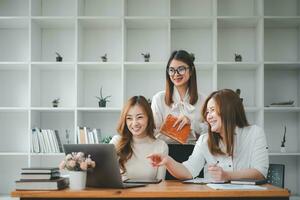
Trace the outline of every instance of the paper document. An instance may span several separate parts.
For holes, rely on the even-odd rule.
[[[240,184],[242,185],[236,184],[208,184],[206,185],[212,188],[212,189],[219,190],[265,190],[268,188],[264,187],[255,185],[248,185]]]
[[[183,181],[183,183],[187,183],[198,184],[203,184],[214,183],[216,184],[225,183],[225,181],[216,181],[211,179],[203,178],[194,178],[196,179],[192,179]]]

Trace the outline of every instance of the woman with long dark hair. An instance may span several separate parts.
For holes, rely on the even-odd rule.
[[[191,124],[191,130],[189,138],[190,141],[196,141],[197,137],[197,133],[199,135],[206,129],[206,125],[199,123],[202,119],[199,111],[204,102],[205,98],[204,96],[198,93],[197,86],[196,69],[194,63],[194,56],[183,50],[173,51],[168,61],[165,74],[166,78],[166,86],[165,91],[159,92],[153,96],[151,107],[152,109],[156,126],[156,137],[160,138],[169,143],[176,143],[176,141],[158,132],[169,113],[177,117],[177,121],[172,126],[177,127],[179,132],[186,124]]]
[[[165,142],[154,137],[154,130],[155,126],[152,111],[150,106],[146,99],[142,96],[133,96],[127,102],[122,111],[117,128],[119,134],[113,137],[110,143],[114,144],[116,148],[119,159],[119,162],[123,179],[164,179],[165,177],[166,170],[164,166],[154,168],[146,157],[153,152],[161,153],[163,155],[168,155],[168,147]]]
[[[149,157],[152,161],[153,166],[166,166],[169,172],[174,176],[180,179],[189,179],[197,176],[204,166],[204,177],[216,180],[228,180],[244,178],[258,179],[262,179],[266,178],[269,164],[268,155],[268,149],[265,135],[263,129],[255,125],[249,125],[242,103],[238,95],[233,91],[229,89],[223,89],[212,93],[205,101],[202,111],[202,115],[208,125],[208,133],[200,136],[189,159],[181,164],[177,162],[169,156],[153,153]]]

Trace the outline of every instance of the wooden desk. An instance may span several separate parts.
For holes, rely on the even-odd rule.
[[[164,181],[159,184],[150,184],[145,187],[126,189],[115,189],[93,188],[87,188],[81,191],[72,191],[68,189],[56,191],[13,191],[11,194],[12,197],[18,197],[22,200],[36,199],[47,199],[51,198],[62,199],[70,198],[75,199],[108,199],[112,198],[125,199],[162,199],[160,198],[169,199],[179,199],[177,198],[186,199],[243,199],[264,199],[289,200],[289,193],[287,189],[278,188],[269,184],[263,185],[269,189],[261,191],[241,190],[214,190],[204,185],[188,184],[184,184],[178,181]]]

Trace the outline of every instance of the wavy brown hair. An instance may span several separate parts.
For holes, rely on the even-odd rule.
[[[133,106],[138,105],[142,108],[148,119],[148,123],[145,131],[148,137],[155,139],[154,135],[154,131],[155,127],[153,115],[152,110],[148,102],[145,97],[141,96],[133,96],[128,100],[121,113],[117,128],[117,132],[121,135],[121,139],[119,142],[116,146],[116,150],[119,157],[119,162],[122,173],[126,173],[125,163],[132,157],[133,153],[132,144],[133,140],[132,138],[132,134],[129,130],[126,123],[126,117],[129,111]]]
[[[173,51],[168,61],[166,69],[166,81],[165,98],[165,102],[169,107],[173,103],[173,99],[174,85],[170,78],[169,73],[168,75],[168,70],[172,61],[173,60],[177,60],[183,62],[189,66],[189,70],[190,76],[188,83],[189,93],[190,99],[189,104],[193,105],[197,102],[198,98],[197,84],[196,71],[194,63],[194,56],[193,56],[186,51],[184,50],[180,50],[176,51]]]
[[[204,104],[202,109],[202,113],[203,119],[207,122],[208,126],[208,147],[210,152],[214,155],[223,155],[227,154],[229,156],[233,156],[234,148],[234,136],[236,127],[242,128],[248,126],[249,126],[246,116],[243,104],[239,97],[233,90],[227,89],[223,89],[214,92],[209,95],[206,100]],[[222,139],[219,133],[213,132],[211,131],[211,127],[207,121],[207,104],[210,99],[214,99],[216,106],[216,112],[220,115],[222,124],[222,128],[224,131],[224,136],[223,140],[226,145],[226,152],[223,152],[220,148],[219,144],[221,139]]]

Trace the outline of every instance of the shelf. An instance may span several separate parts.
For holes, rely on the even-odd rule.
[[[264,14],[267,16],[299,16],[300,14],[300,7],[299,0],[287,0],[283,1],[279,0],[264,0]]]
[[[125,16],[169,16],[169,1],[167,0],[152,0],[150,4],[149,1],[145,0],[125,0]]]
[[[123,0],[79,0],[78,3],[78,15],[81,16],[112,16],[119,17],[123,15],[122,4],[123,6]]]
[[[209,0],[170,0],[171,6],[171,16],[213,16],[213,1]]]
[[[63,58],[63,62],[71,62],[75,60],[75,21],[71,19],[32,19],[32,29],[31,36],[32,40],[31,47],[31,58],[33,62],[41,62],[39,61],[48,62],[54,62],[56,58],[55,52],[58,52]]]
[[[121,112],[121,108],[107,107],[103,108],[89,107],[78,107],[77,109],[78,111],[82,111],[97,112]]]
[[[155,70],[159,69],[157,70],[165,69],[166,67],[166,63],[164,62],[125,62],[124,68],[127,70],[151,70],[155,69]]]
[[[258,31],[262,29],[259,20],[255,17],[251,17],[253,18],[232,19],[231,18],[227,19],[221,18],[223,19],[218,19],[218,34],[217,38],[218,42],[218,53],[217,51],[218,57],[218,61],[227,62],[234,62],[235,58],[235,53],[241,54],[243,62],[258,62],[260,59],[259,39],[262,38]]]
[[[168,20],[150,19],[145,20],[137,19],[126,19],[125,22],[125,57],[125,61],[134,62],[139,62],[143,61],[143,57],[140,53],[150,53],[150,62],[161,62],[167,60],[169,55],[168,51],[169,43],[169,39]],[[157,38],[159,38],[159,43],[157,39]]]
[[[107,60],[110,62],[120,62],[122,59],[122,23],[120,19],[80,19],[78,22],[78,55],[80,61],[88,62],[92,61],[93,62],[97,61],[101,62],[101,56],[107,54]]]
[[[228,70],[255,70],[259,68],[260,68],[261,65],[259,63],[255,62],[218,62],[218,67],[219,69]]]
[[[31,64],[33,70],[65,70],[74,70],[75,68],[75,63],[69,62],[32,62],[32,66]]]
[[[65,156],[65,153],[30,153],[30,156]]]
[[[82,70],[88,69],[89,70],[93,69],[96,70],[100,70],[109,69],[107,70],[114,69],[120,69],[120,71],[122,66],[120,62],[79,62],[78,64],[78,68]]]
[[[300,107],[264,107],[264,111],[267,112],[300,112]]]
[[[0,112],[25,112],[29,110],[29,108],[25,107],[0,107]]]
[[[213,20],[209,19],[171,19],[171,50],[173,51],[179,49],[184,49],[188,51],[193,53],[195,57],[195,61],[202,62],[208,62],[213,60]]]
[[[1,0],[0,5],[0,16],[28,16],[29,12],[29,0]]]
[[[75,109],[74,108],[60,107],[31,107],[32,112],[33,111],[37,111],[50,112],[67,112],[65,111],[70,112],[75,111]]]
[[[256,16],[261,15],[261,8],[260,1],[256,0],[228,0],[226,1],[220,0],[217,1],[218,7],[217,12],[218,16]]]
[[[264,34],[264,40],[265,50],[264,48],[265,56],[265,62],[300,62],[300,52],[299,47],[300,41],[299,37],[300,31],[300,17],[296,18],[269,18],[264,20],[265,27]]]
[[[0,152],[0,156],[28,156],[28,152]]]
[[[285,153],[277,152],[278,153],[274,152],[272,152],[270,153],[269,151],[269,156],[300,156],[300,153],[298,152],[293,152],[295,153],[289,152]]]
[[[32,16],[75,16],[76,14],[75,4],[74,4],[73,0],[31,0],[31,6]]]

